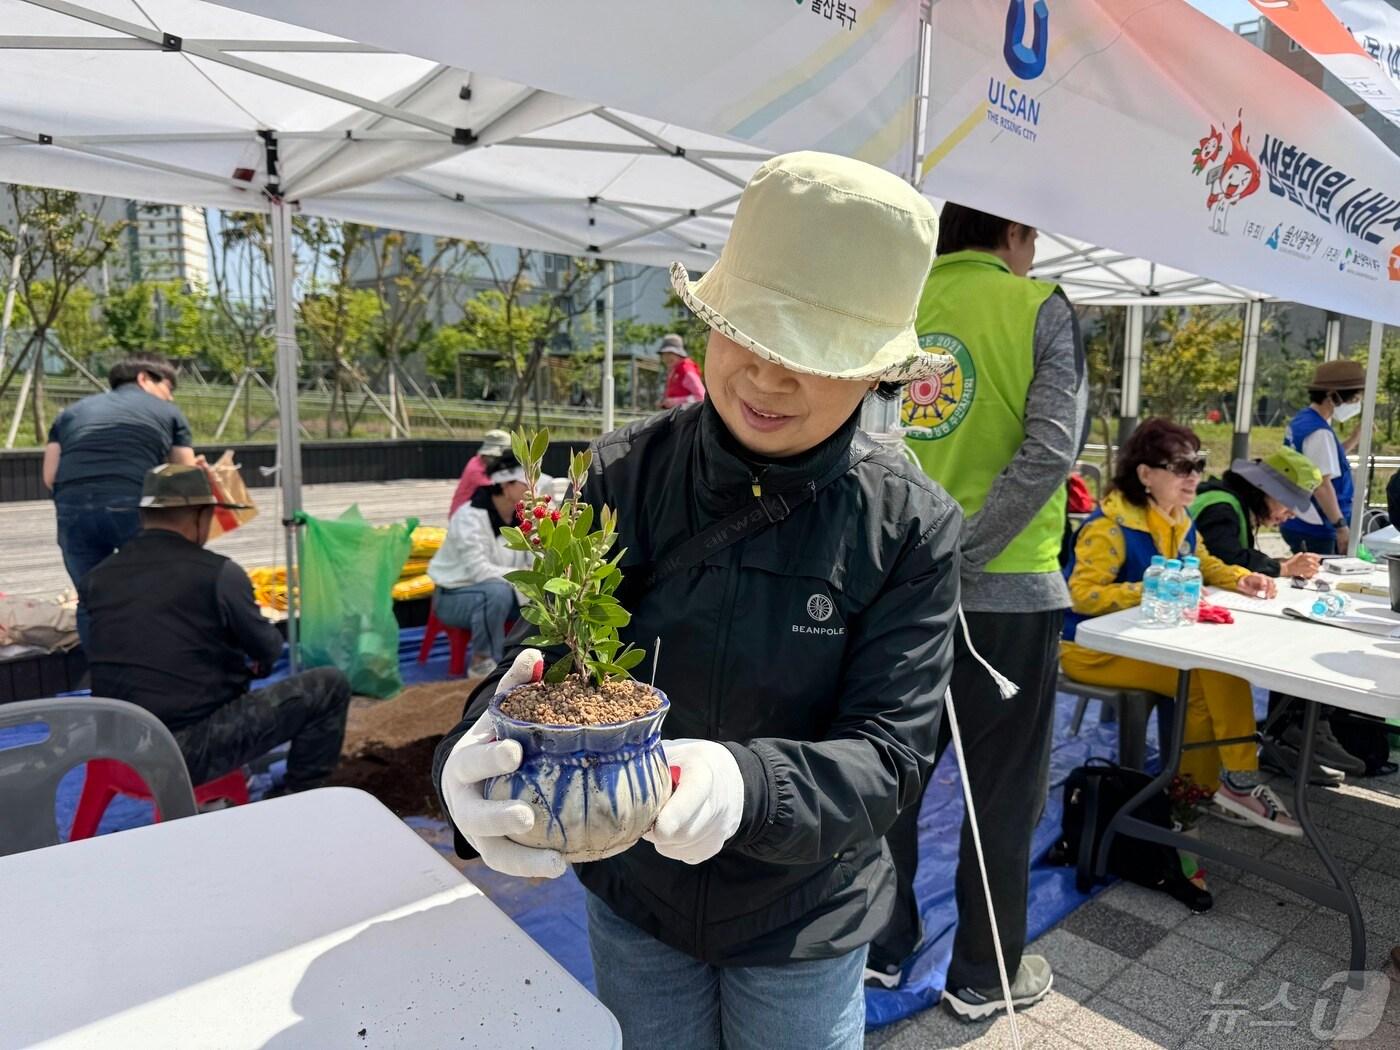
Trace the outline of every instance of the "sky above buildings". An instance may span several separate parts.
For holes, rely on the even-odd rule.
[[[1260,17],[1258,11],[1246,0],[1187,0],[1191,5],[1221,23],[1231,26],[1235,23],[1249,20]]]

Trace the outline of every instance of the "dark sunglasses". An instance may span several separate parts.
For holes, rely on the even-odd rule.
[[[1201,455],[1195,457],[1178,459],[1168,463],[1156,464],[1157,468],[1167,470],[1180,477],[1188,477],[1193,474],[1204,474],[1207,464],[1207,456]]]

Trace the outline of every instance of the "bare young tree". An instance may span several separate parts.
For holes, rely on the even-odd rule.
[[[0,266],[7,272],[18,257],[17,296],[30,322],[28,334],[0,382],[0,397],[5,393],[17,373],[26,365],[32,369],[32,416],[36,443],[44,443],[47,431],[44,385],[44,347],[50,332],[61,317],[69,296],[90,272],[99,267],[127,228],[127,221],[103,222],[98,213],[82,210],[78,193],[15,184],[7,188],[19,224],[25,228],[26,236],[20,239],[15,231],[0,229]]]

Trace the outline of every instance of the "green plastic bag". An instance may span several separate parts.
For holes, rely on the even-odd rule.
[[[296,520],[306,527],[300,560],[300,650],[305,667],[334,666],[346,672],[355,693],[380,698],[394,696],[402,687],[398,658],[399,634],[391,591],[411,550],[411,536],[418,519],[386,526],[374,526],[365,521],[356,504],[335,520],[323,520],[298,512]]]

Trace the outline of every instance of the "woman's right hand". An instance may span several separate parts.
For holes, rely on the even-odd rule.
[[[527,833],[533,826],[536,815],[530,805],[520,800],[496,801],[485,799],[482,786],[487,779],[516,771],[522,762],[521,744],[512,740],[496,741],[488,712],[483,714],[453,748],[442,768],[441,792],[452,822],[490,868],[506,874],[532,878],[553,878],[562,875],[568,866],[557,850],[528,847],[510,840],[507,835]],[[498,694],[516,686],[540,680],[544,668],[541,652],[528,648],[520,653],[497,685]]]
[[[1280,577],[1297,577],[1305,579],[1311,579],[1320,571],[1320,556],[1314,553],[1305,552],[1296,554],[1280,563]]]

